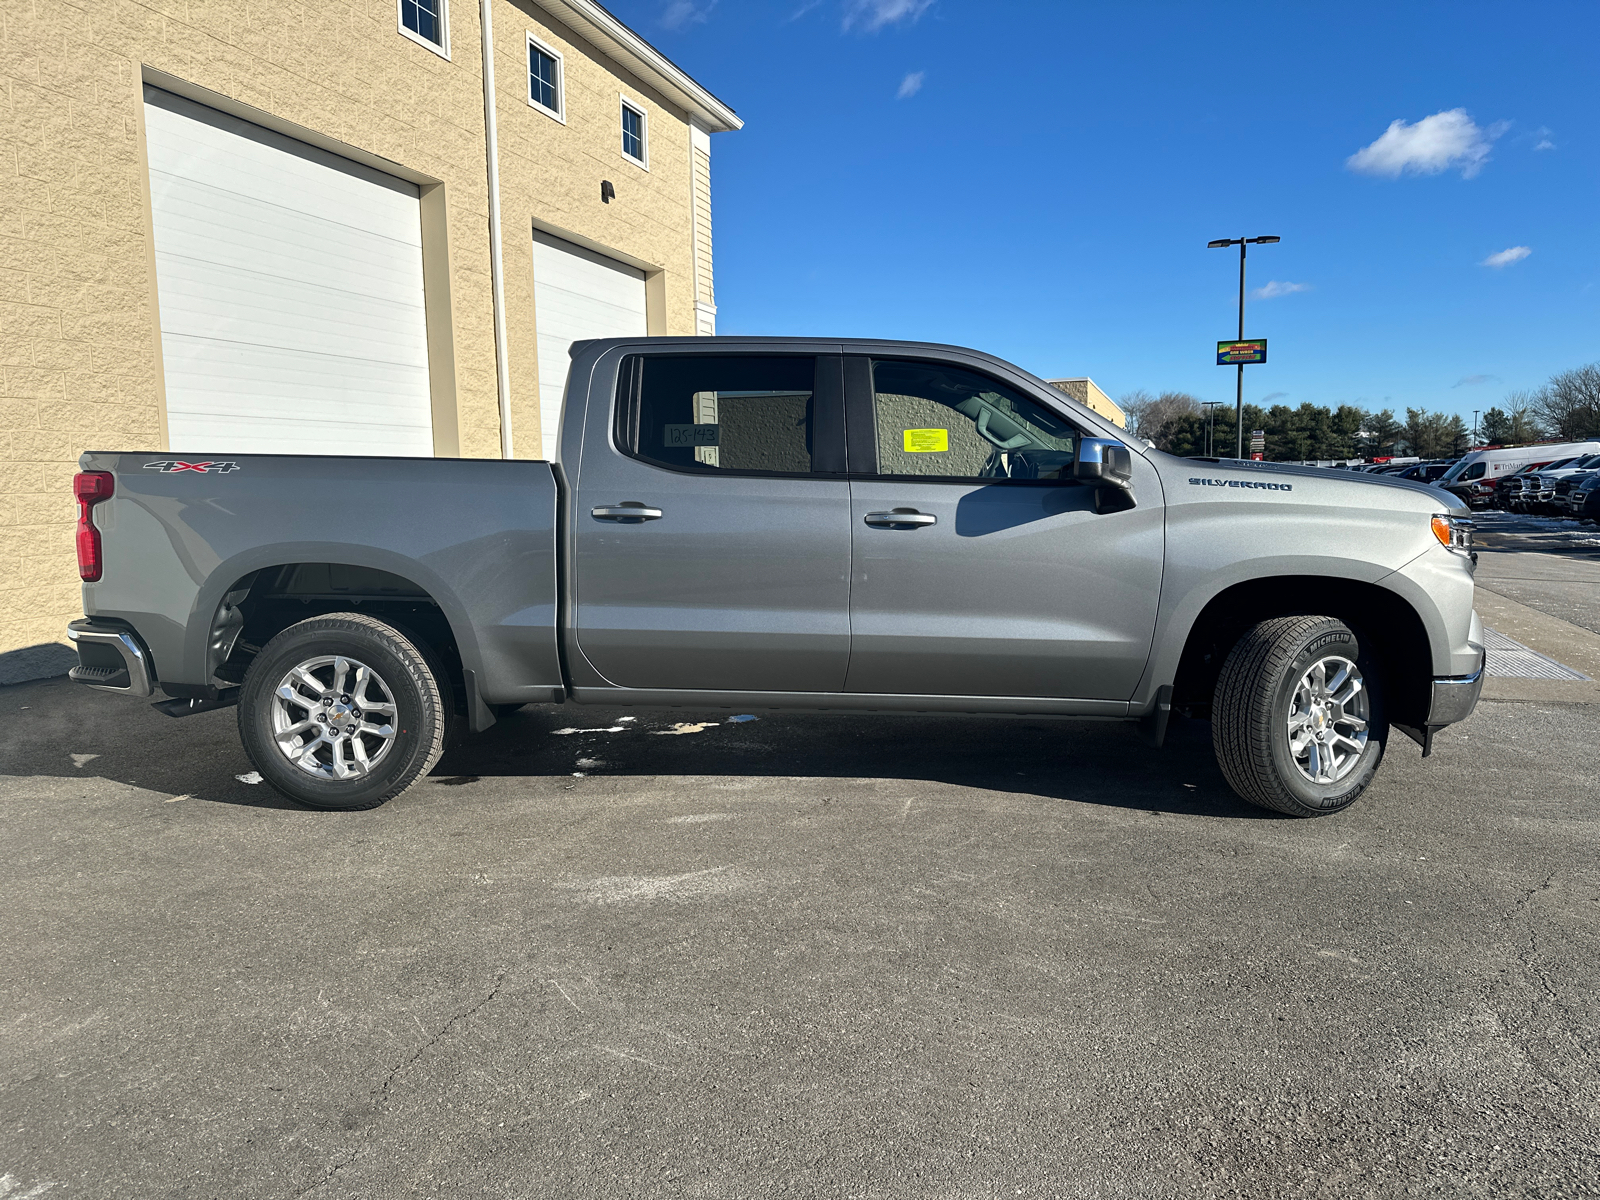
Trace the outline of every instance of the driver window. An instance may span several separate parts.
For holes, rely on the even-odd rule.
[[[876,361],[872,364],[878,469],[880,475],[982,479],[1071,480],[1078,431],[1063,418],[1008,387],[978,373],[943,364],[902,361]]]
[[[1480,460],[1479,462],[1472,464],[1462,476],[1462,480],[1472,480],[1480,478],[1484,475],[1485,467],[1485,463]]]

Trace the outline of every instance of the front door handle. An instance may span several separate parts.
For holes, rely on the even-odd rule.
[[[896,509],[891,511],[868,512],[864,518],[864,523],[870,526],[882,528],[910,528],[936,525],[937,515],[922,513],[914,509]]]
[[[637,502],[630,501],[614,505],[602,505],[591,508],[591,516],[596,519],[614,521],[624,523],[640,523],[644,521],[659,519],[664,516],[663,510]]]

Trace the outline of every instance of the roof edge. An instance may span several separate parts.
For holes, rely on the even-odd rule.
[[[538,5],[594,43],[607,56],[662,87],[713,132],[732,132],[743,128],[743,122],[734,111],[631,29],[594,0],[534,0]]]

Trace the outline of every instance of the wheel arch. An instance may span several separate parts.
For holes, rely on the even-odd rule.
[[[1391,721],[1416,725],[1426,719],[1433,668],[1432,640],[1426,620],[1410,600],[1379,582],[1313,575],[1282,575],[1239,581],[1219,590],[1202,604],[1184,632],[1182,649],[1172,667],[1173,706],[1194,715],[1209,715],[1212,693],[1227,653],[1248,628],[1265,619],[1298,614],[1326,615],[1345,622],[1382,663]]]
[[[264,548],[239,556],[215,568],[198,594],[188,625],[186,649],[190,678],[204,683],[184,690],[204,692],[235,681],[252,653],[283,628],[305,618],[335,611],[358,611],[400,627],[428,642],[460,688],[463,671],[481,671],[481,652],[465,607],[453,589],[420,561],[371,547],[297,545],[291,553]]]

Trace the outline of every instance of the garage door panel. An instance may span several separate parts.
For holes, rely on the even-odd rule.
[[[270,274],[301,279],[311,274],[340,276],[342,289],[378,295],[398,293],[414,296],[421,288],[420,244],[373,233],[197,184],[174,190],[163,203],[166,222],[161,252],[218,264],[260,270],[263,264],[271,264]]]
[[[163,338],[170,442],[174,450],[226,451],[229,438],[247,437],[257,453],[353,454],[349,425],[358,429],[363,453],[426,456],[432,453],[431,422],[421,421],[393,401],[410,386],[410,372],[387,364],[302,352],[285,355],[281,349],[236,344],[219,348],[213,340],[174,336]],[[327,413],[337,410],[341,420],[326,421]]]
[[[286,136],[173,95],[146,88],[146,142],[151,162],[161,161],[169,172],[183,180],[200,179],[289,210],[342,211],[353,214],[352,227],[383,230],[393,236],[407,238],[417,195],[417,186]]]
[[[533,235],[534,282],[541,427],[544,457],[556,458],[562,397],[570,361],[569,353],[572,342],[596,338],[645,336],[647,329],[644,272],[536,230]]]
[[[162,304],[163,332],[399,364],[427,370],[426,346],[407,334],[407,328],[423,321],[422,306],[358,295],[302,281],[276,278],[237,270],[224,270],[203,262],[157,254],[158,274],[174,284],[172,301]]]
[[[163,92],[146,88],[146,119],[170,445],[219,453],[432,454],[432,423],[417,187]]]

